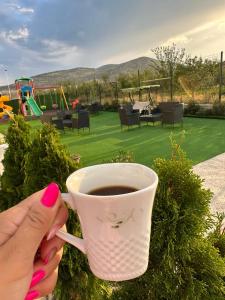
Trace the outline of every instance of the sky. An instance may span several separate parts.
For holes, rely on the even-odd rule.
[[[142,56],[155,57],[151,50],[155,47],[175,43],[179,49],[184,47],[188,54],[212,58],[219,57],[220,51],[225,50],[225,0],[219,0],[124,0],[0,0],[0,85],[7,84],[7,81],[12,82],[17,78],[23,76],[31,76],[46,72],[79,67],[97,67],[105,64],[120,63]]]

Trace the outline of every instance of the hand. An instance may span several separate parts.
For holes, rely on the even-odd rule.
[[[57,270],[62,254],[63,241],[55,236],[56,231],[65,224],[68,215],[67,210],[61,199],[58,187],[54,182],[44,190],[37,192],[15,206],[6,211],[0,213],[0,299],[9,300],[32,300],[46,295],[52,292],[55,286],[57,279]]]

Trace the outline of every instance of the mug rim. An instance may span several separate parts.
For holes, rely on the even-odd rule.
[[[106,163],[102,164],[97,164],[79,169],[75,171],[69,175],[66,181],[66,185],[68,192],[69,192],[75,195],[84,196],[88,198],[103,199],[107,199],[111,198],[114,199],[118,198],[127,197],[127,195],[131,195],[140,194],[141,192],[145,192],[146,190],[150,190],[156,188],[154,187],[158,185],[158,176],[156,172],[152,169],[142,164],[136,163]],[[113,165],[111,164],[119,166],[120,165],[130,165],[135,166],[133,165],[140,166],[145,169],[149,172],[154,176],[153,183],[144,188],[129,193],[113,195],[103,195],[105,196],[99,195],[92,195],[84,193],[77,191],[72,191],[69,187],[68,181],[74,176],[74,174],[84,170],[87,169],[93,168],[97,166],[108,166]]]

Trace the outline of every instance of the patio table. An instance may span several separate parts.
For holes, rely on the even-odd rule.
[[[161,115],[160,113],[159,114],[155,114],[141,115],[140,118],[141,123],[143,121],[147,122],[147,124],[150,122],[152,122],[154,126],[155,122],[160,121],[161,121]]]

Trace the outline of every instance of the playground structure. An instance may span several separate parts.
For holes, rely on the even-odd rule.
[[[10,99],[9,96],[4,95],[0,95],[0,119],[1,119],[8,116],[9,117],[11,117],[12,113],[12,107],[8,105],[7,105],[3,102],[7,102],[11,100]]]
[[[25,116],[30,115],[41,116],[44,112],[40,109],[43,108],[43,110],[45,106],[43,105],[39,107],[39,106],[36,101],[37,100],[39,99],[38,93],[36,93],[36,91],[41,90],[48,90],[48,91],[53,89],[54,91],[59,90],[61,96],[62,96],[60,101],[64,102],[63,103],[63,108],[65,104],[65,106],[68,111],[69,109],[65,95],[62,86],[38,86],[34,85],[34,82],[32,78],[27,78],[21,77],[23,78],[16,79],[15,83],[16,85],[17,94],[19,99],[20,105],[20,112]]]
[[[50,97],[51,103],[51,108],[55,109],[59,109],[64,110],[66,107],[66,110],[70,110],[69,109],[65,94],[62,86],[54,85],[50,85],[52,86],[36,86],[34,87],[36,98],[36,99],[39,103],[41,108],[46,106],[46,103],[44,94],[41,95],[44,97],[44,100],[42,104],[41,102],[39,93],[36,93],[36,91],[42,90],[40,91],[47,90]],[[56,94],[59,94],[56,92],[59,92],[60,96],[59,99],[56,99],[57,98]],[[52,89],[55,94],[55,97],[52,95],[51,91]],[[55,99],[53,99],[54,97]]]
[[[34,86],[33,79],[31,78],[20,78],[15,80],[15,83],[20,105],[20,112],[25,116],[30,115],[41,116],[43,113],[37,104],[34,98]]]

